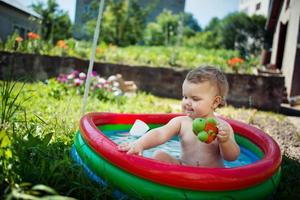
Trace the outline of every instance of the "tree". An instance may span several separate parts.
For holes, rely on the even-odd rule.
[[[204,31],[202,32],[197,32],[195,36],[189,38],[185,38],[184,43],[185,46],[194,47],[199,47],[209,49],[214,49],[221,48],[221,37],[213,32],[211,31]]]
[[[145,24],[146,18],[150,11],[150,6],[143,8],[139,5],[139,0],[122,0],[124,1],[107,0],[106,8],[103,14],[103,20],[101,28],[101,37],[104,42],[109,43],[120,46],[125,46],[138,43],[142,40],[143,32],[145,28]],[[94,28],[96,23],[96,19],[92,19],[87,22],[86,28],[89,34],[93,36]],[[91,8],[94,10],[98,9],[97,6]]]
[[[191,14],[187,13],[173,14],[170,10],[165,10],[159,14],[156,18],[155,22],[148,23],[146,29],[144,33],[144,40],[145,44],[150,45],[171,45],[178,44],[182,37],[190,37],[194,36],[197,32],[201,31],[201,28]]]
[[[215,17],[213,17],[210,21],[208,25],[205,27],[204,31],[210,31],[215,32],[220,28],[220,24],[221,20],[219,18]]]
[[[264,28],[264,24],[266,23],[266,19],[262,16],[254,15],[250,17],[244,13],[231,13],[224,18],[220,20],[217,18],[213,18],[205,28],[205,31],[211,31],[215,38],[221,38],[220,42],[222,47],[226,49],[234,49],[239,51],[241,56],[245,58],[251,54],[257,55],[260,51],[260,50],[264,43],[265,39],[266,32]]]
[[[158,23],[151,22],[147,24],[147,27],[144,33],[144,43],[147,45],[151,45],[158,46],[163,44],[164,42],[164,36],[162,28]]]
[[[265,39],[266,30],[265,32],[264,26],[266,19],[262,16],[252,15],[254,16],[250,17],[243,13],[232,13],[225,17],[220,23],[220,33],[222,37],[222,45],[227,49],[234,49],[239,50],[241,56],[245,58],[253,54],[257,54],[261,49]]]
[[[222,20],[221,30],[222,34],[223,44],[227,49],[235,49],[235,47],[237,47],[241,46],[246,42],[248,37],[247,26],[251,23],[250,19],[246,14],[242,13],[234,13],[230,14]]]
[[[201,32],[202,30],[202,29],[199,25],[197,21],[193,16],[192,14],[188,13],[183,13],[183,35],[187,37],[189,37],[194,36],[197,32]]]
[[[251,24],[248,29],[248,31],[250,36],[253,40],[249,45],[249,51],[252,53],[256,55],[260,53],[261,52],[261,48],[267,43],[271,43],[268,40],[273,37],[271,37],[269,36],[267,31],[265,29],[266,19],[264,16],[260,15],[255,15],[251,16]]]
[[[39,2],[36,4],[31,5],[31,6],[34,10],[36,12],[42,16],[42,20],[41,37],[45,40],[49,40],[53,43],[56,43],[57,40],[69,38],[72,36],[72,24],[67,12],[61,10],[56,2],[56,0],[48,0],[46,6],[43,2]]]
[[[212,18],[209,23],[205,28],[203,32],[198,33],[194,36],[189,38],[185,38],[184,44],[188,46],[200,46],[206,48],[221,48],[238,50],[241,56],[245,58],[252,55],[258,55],[260,52],[262,47],[268,42],[267,39],[268,39],[266,31],[264,28],[266,22],[266,18],[260,15],[254,15],[250,17],[243,13],[231,13],[222,19]]]

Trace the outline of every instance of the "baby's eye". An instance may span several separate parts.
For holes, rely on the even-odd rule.
[[[200,101],[202,99],[200,98],[193,98],[193,101]]]
[[[183,99],[187,99],[187,97],[183,95],[182,99],[183,97]]]

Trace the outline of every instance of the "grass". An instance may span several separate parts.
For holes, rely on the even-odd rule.
[[[112,195],[111,188],[101,188],[99,185],[92,182],[86,177],[80,166],[74,164],[70,157],[70,150],[73,143],[74,134],[78,127],[82,100],[82,96],[72,95],[68,95],[57,98],[51,94],[51,88],[40,82],[38,83],[9,85],[14,88],[6,94],[7,99],[16,102],[14,105],[18,106],[7,120],[8,124],[0,129],[0,171],[1,169],[0,180],[1,198],[14,199],[33,199],[37,197],[49,197],[65,199],[111,199]],[[86,108],[87,112],[98,111],[126,113],[175,113],[180,112],[180,103],[178,100],[159,98],[149,94],[143,93],[138,94],[121,102],[100,101],[95,97],[90,97]],[[295,199],[299,198],[300,165],[299,160],[292,159],[284,155],[282,168],[283,172],[282,180],[276,194],[271,198],[276,199]],[[223,115],[250,123],[256,123],[256,119],[259,117],[281,121],[286,120],[284,116],[272,113],[263,112],[252,109],[237,109],[229,107],[218,110]],[[0,88],[4,87],[3,82],[1,82]],[[5,108],[2,106],[1,111]],[[4,98],[1,98],[2,103]]]

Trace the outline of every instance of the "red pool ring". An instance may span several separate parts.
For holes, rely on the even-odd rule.
[[[108,139],[97,127],[98,125],[113,124],[133,124],[136,119],[142,120],[148,124],[164,124],[180,114],[127,114],[105,113],[89,113],[82,117],[80,121],[80,130],[83,137],[91,148],[107,160],[125,171],[148,180],[164,185],[181,188],[196,190],[215,191],[236,190],[245,188],[256,185],[272,177],[276,172],[280,166],[281,160],[281,153],[278,145],[273,139],[262,131],[254,127],[238,121],[229,119],[225,119],[233,128],[235,132],[251,141],[263,151],[264,155],[262,159],[254,163],[248,165],[231,168],[212,168],[185,166],[174,165],[135,155],[127,155],[126,153],[118,151],[115,143]]]

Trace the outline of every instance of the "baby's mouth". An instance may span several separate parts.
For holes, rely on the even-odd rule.
[[[185,110],[187,114],[192,114],[193,113],[193,109],[187,109]]]

